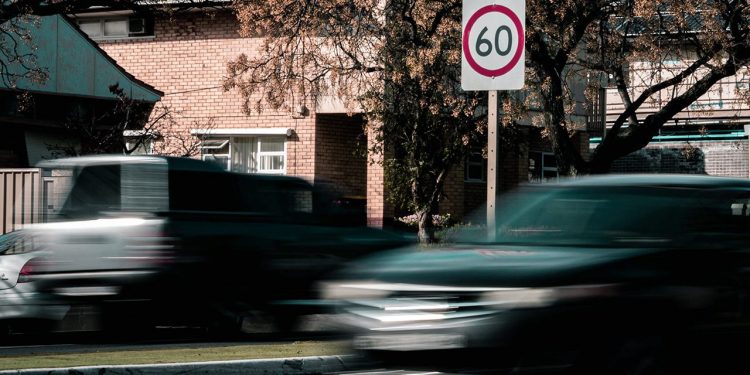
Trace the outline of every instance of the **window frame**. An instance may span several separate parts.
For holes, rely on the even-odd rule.
[[[529,151],[528,156],[528,160],[534,160],[531,155],[539,155],[539,159],[538,159],[541,164],[540,168],[538,169],[539,175],[537,176],[532,174],[537,171],[536,168],[532,169],[530,162],[528,168],[529,172],[529,183],[546,183],[549,181],[558,182],[560,177],[559,170],[557,164],[552,167],[545,165],[545,158],[550,156],[554,158],[555,154],[551,152],[539,151]],[[545,177],[546,172],[554,172],[554,178],[549,178],[549,179]]]
[[[464,166],[464,182],[478,183],[482,183],[487,181],[487,160],[480,151],[472,151],[466,156]],[[469,174],[470,166],[479,166],[481,170],[481,178],[472,178]],[[472,161],[471,158],[477,156],[477,155],[481,158],[481,162],[479,161]]]
[[[129,16],[107,15],[109,16],[81,17],[77,19],[77,25],[80,30],[90,38],[97,41],[104,40],[132,39],[135,38],[153,38],[154,36],[153,28],[149,28],[149,23],[145,17],[133,16]],[[115,34],[107,35],[105,32],[107,22],[125,22],[125,34]],[[98,23],[98,35],[93,35],[86,32],[82,26],[83,23],[94,24]],[[144,28],[143,32],[133,32],[131,29],[131,25],[134,19],[142,19]]]
[[[287,148],[287,144],[286,139],[279,136],[272,136],[260,137],[255,137],[257,143],[256,154],[257,165],[255,167],[256,173],[265,174],[271,174],[282,175],[286,174],[286,168],[287,162],[286,158]],[[282,169],[263,169],[262,166],[261,159],[263,156],[270,157],[281,156],[282,160]],[[281,140],[282,144],[282,151],[262,151],[262,141],[265,137],[266,140],[272,139],[277,140]]]
[[[232,171],[232,164],[233,146],[238,138],[250,138],[255,147],[254,155],[255,162],[250,171],[244,173],[266,174],[273,175],[286,175],[287,171],[287,159],[288,143],[286,137],[278,135],[258,135],[256,136],[229,136],[219,137],[213,136],[204,138],[201,142],[206,141],[223,141],[220,146],[199,146],[201,151],[201,160],[206,161],[212,157],[219,156],[227,158],[227,162],[224,168],[228,171]],[[260,160],[262,156],[271,157],[280,156],[282,159],[282,169],[268,169],[262,168]],[[282,142],[283,146],[283,151],[261,151],[261,147],[264,139],[267,141],[271,139]],[[219,154],[205,154],[203,150],[218,149],[222,148],[227,145],[227,152]]]
[[[154,155],[153,142],[152,137],[148,137],[141,139],[141,144],[135,149],[129,155]],[[125,146],[127,150],[131,149],[134,144],[138,142],[138,139],[133,139],[136,137],[125,137]]]

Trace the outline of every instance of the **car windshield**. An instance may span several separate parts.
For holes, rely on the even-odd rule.
[[[167,190],[167,171],[166,162],[156,159],[137,162],[85,165],[58,165],[45,169],[45,182],[48,195],[44,197],[44,215],[48,221],[59,221],[97,218],[107,213],[132,212],[158,212],[165,211],[168,205]]]
[[[687,241],[707,242],[714,241],[718,238],[747,240],[745,230],[750,224],[748,213],[749,192],[733,190],[662,187],[583,187],[579,186],[559,187],[527,187],[504,197],[498,205],[497,218],[497,243],[592,246],[668,246]]]

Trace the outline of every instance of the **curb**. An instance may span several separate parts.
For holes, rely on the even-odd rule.
[[[354,355],[344,355],[340,356],[320,356],[271,359],[220,361],[156,364],[84,366],[67,368],[27,369],[17,370],[2,370],[0,374],[37,375],[122,375],[191,374],[317,374],[356,370],[361,368],[367,363],[361,357]]]

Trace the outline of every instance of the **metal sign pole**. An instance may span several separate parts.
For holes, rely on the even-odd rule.
[[[498,165],[497,151],[498,107],[498,92],[490,89],[488,101],[488,145],[487,156],[488,160],[487,169],[487,233],[489,241],[494,241],[496,237],[496,221],[495,223],[496,208]]]
[[[462,41],[461,84],[462,89],[468,91],[488,91],[488,143],[487,192],[487,235],[490,241],[495,241],[497,237],[496,220],[496,203],[498,191],[498,90],[518,90],[523,88],[525,79],[525,0],[513,1],[505,1],[499,5],[497,0],[462,0]]]

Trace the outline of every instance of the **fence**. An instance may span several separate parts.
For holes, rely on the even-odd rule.
[[[38,222],[43,221],[42,207],[43,193],[44,189],[42,176],[39,169],[34,168],[32,169],[0,169],[0,234],[10,232],[21,228],[25,225]]]

